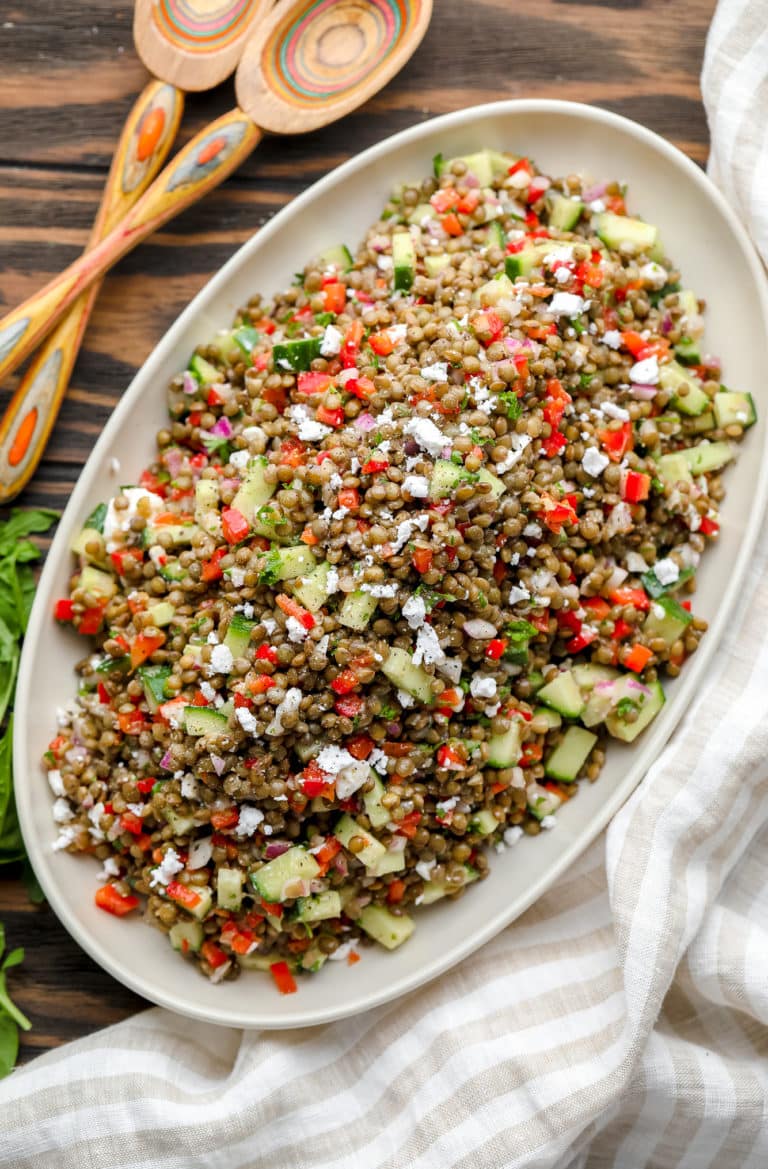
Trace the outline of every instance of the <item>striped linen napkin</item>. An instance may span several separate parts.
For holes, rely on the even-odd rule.
[[[557,886],[528,913],[460,967],[405,999],[341,1023],[289,1033],[242,1033],[196,1024],[157,1009],[40,1058],[0,1085],[0,1166],[16,1169],[319,1169],[602,1169],[705,1169],[708,1165],[761,1169],[768,1165],[768,1063],[768,532],[758,548],[730,634],[715,659],[710,680],[667,749],[607,832]],[[768,259],[768,162],[764,112],[768,107],[768,15],[762,0],[721,0],[710,35],[702,83],[713,135],[712,171]]]

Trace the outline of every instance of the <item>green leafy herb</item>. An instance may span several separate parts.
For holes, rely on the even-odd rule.
[[[200,434],[200,439],[209,455],[219,454],[223,461],[228,461],[230,453],[229,442],[227,438],[223,436],[201,431]]]
[[[386,721],[393,721],[399,716],[399,712],[391,706],[385,704],[379,713],[379,718]]]
[[[107,512],[107,505],[101,502],[92,512],[85,521],[84,528],[91,529],[103,533],[103,527]]]
[[[537,634],[536,628],[528,621],[522,619],[511,622],[505,626],[503,632],[507,642],[507,646],[504,652],[504,658],[518,665],[527,665],[529,641]]]
[[[663,481],[657,477],[653,477],[651,481],[651,486],[653,491],[658,494],[664,494],[665,488]]]
[[[634,711],[638,709],[637,704],[632,699],[625,697],[619,701],[616,707],[616,712],[620,718],[625,718],[630,711]]]
[[[433,171],[435,178],[440,178],[445,164],[445,159],[442,153],[438,152],[433,157]]]
[[[271,586],[277,582],[282,562],[279,552],[273,549],[268,553],[264,566],[260,572],[258,579],[260,584]]]
[[[421,597],[425,604],[426,609],[429,614],[440,602],[453,602],[457,598],[452,594],[439,592],[424,584],[420,584],[414,591],[414,595]]]
[[[585,326],[579,319],[574,317],[571,320],[570,324],[577,336],[580,337],[585,331]]]
[[[335,322],[336,318],[336,314],[332,312],[324,312],[326,311],[315,314],[315,322],[321,326],[326,326]]]
[[[522,413],[522,407],[519,399],[515,393],[511,391],[503,391],[498,394],[498,399],[505,405],[507,418],[512,421],[518,420]]]
[[[14,1067],[18,1052],[18,1029],[29,1030],[32,1024],[13,1002],[9,996],[6,985],[6,972],[23,962],[24,950],[18,947],[8,953],[0,966],[0,1078],[8,1074]],[[0,960],[5,949],[5,930],[0,924]]]
[[[661,584],[653,568],[640,576],[647,593],[654,599],[666,594],[677,590],[683,584],[694,575],[694,568],[686,568],[679,571],[679,575],[674,581],[667,585]]]
[[[591,383],[595,375],[586,373],[582,373],[579,377],[579,384],[581,388],[587,388]]]
[[[670,294],[678,292],[681,287],[680,282],[673,282],[664,285],[663,287],[657,290],[653,290],[648,293],[648,298],[655,307]]]

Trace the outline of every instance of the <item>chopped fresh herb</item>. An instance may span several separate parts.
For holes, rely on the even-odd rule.
[[[647,593],[654,599],[671,592],[675,591],[694,575],[694,568],[681,569],[678,576],[674,581],[667,585],[661,584],[653,568],[640,576]]]
[[[579,382],[580,388],[586,388],[590,385],[594,378],[593,374],[582,373],[579,377]]]
[[[664,483],[659,478],[654,476],[651,481],[651,486],[654,493],[660,494],[664,494],[665,488]]]
[[[632,699],[625,697],[619,701],[616,707],[616,712],[620,718],[625,718],[630,711],[634,711],[638,709],[637,704]]]
[[[91,513],[85,521],[84,528],[93,529],[103,534],[104,521],[107,513],[107,504],[101,502]]]
[[[281,558],[279,552],[273,549],[268,553],[264,566],[259,574],[258,580],[260,584],[271,586],[277,582],[281,565]]]
[[[322,312],[315,314],[315,320],[318,325],[322,326],[326,326],[335,322],[336,318],[336,314],[332,312]]]
[[[571,321],[571,326],[577,337],[580,337],[585,331],[585,326],[579,319],[574,317]]]
[[[378,717],[386,721],[393,721],[399,716],[399,712],[394,708],[387,704],[383,705]]]
[[[519,399],[515,393],[511,391],[502,391],[498,396],[498,400],[503,403],[506,409],[507,418],[512,421],[518,420],[522,413],[522,407]]]
[[[440,178],[445,164],[445,159],[442,153],[438,152],[433,157],[433,171],[435,178]]]
[[[293,286],[303,287],[305,279],[305,275],[304,272],[295,272],[292,281]]]
[[[208,454],[212,456],[216,454],[220,455],[223,462],[228,462],[230,455],[230,449],[228,439],[222,436],[200,431],[200,439]]]
[[[536,635],[537,629],[528,621],[522,619],[511,622],[504,627],[503,634],[507,641],[507,645],[504,654],[504,658],[518,665],[526,665],[528,660],[528,648],[530,640]]]

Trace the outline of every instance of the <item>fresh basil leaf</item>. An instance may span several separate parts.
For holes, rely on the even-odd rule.
[[[8,1075],[14,1068],[17,1060],[19,1043],[18,1028],[14,1020],[7,1014],[0,1014],[0,1079]]]
[[[1,725],[10,704],[14,690],[20,655],[20,651],[17,639],[13,636],[4,621],[0,618],[0,725]]]
[[[0,969],[0,1013],[4,1012],[13,1019],[16,1025],[24,1030],[29,1030],[31,1027],[31,1023],[23,1013],[12,1001],[8,993],[6,985],[5,966]],[[13,956],[17,952],[15,950],[9,957]]]
[[[54,521],[59,518],[60,513],[47,509],[30,510],[13,509],[10,519],[0,524],[0,555],[7,555],[12,552],[18,540],[31,534],[48,532]]]
[[[29,901],[35,905],[41,905],[45,903],[46,899],[44,892],[41,887],[34,871],[29,861],[25,860],[22,872],[22,878]]]

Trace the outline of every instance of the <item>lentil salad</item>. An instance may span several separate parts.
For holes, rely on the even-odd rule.
[[[679,282],[653,227],[627,215],[620,187],[544,177],[529,161],[486,152],[436,165],[436,176],[397,191],[354,258],[340,246],[313,260],[291,289],[270,301],[255,296],[230,329],[199,349],[169,389],[170,426],[158,435],[158,458],[139,480],[94,512],[75,545],[80,567],[56,615],[95,639],[96,651],[79,665],[81,689],[47,755],[62,848],[93,853],[105,864],[97,905],[122,916],[146,901],[146,916],[216,981],[253,966],[271,970],[280,988],[371,938],[392,949],[413,931],[412,906],[456,896],[488,871],[487,852],[552,826],[557,808],[600,772],[606,734],[631,742],[664,703],[660,676],[678,673],[706,626],[689,612],[699,556],[716,533],[721,471],[755,414],[750,398],[721,388],[717,363],[700,352],[701,304]]]

